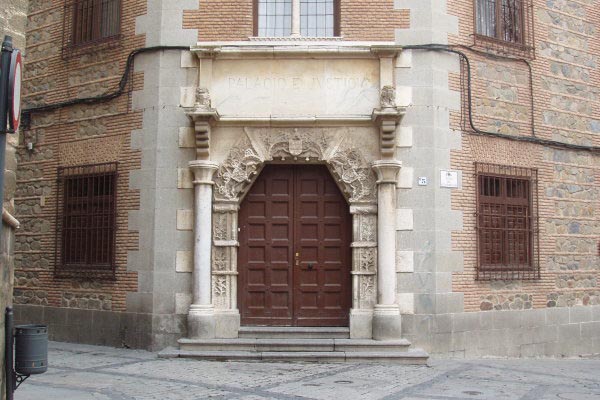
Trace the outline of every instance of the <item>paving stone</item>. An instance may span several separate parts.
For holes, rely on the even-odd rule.
[[[159,359],[156,353],[133,350],[50,342],[49,347],[50,368],[46,374],[30,377],[16,392],[18,400],[85,400],[89,399],[108,400],[186,400],[212,398],[254,400],[277,399],[432,399],[508,399],[521,398],[543,400],[560,398],[569,399],[600,399],[600,353],[587,359],[531,359],[431,360],[429,366],[351,363],[340,364],[289,362],[212,362],[181,359]]]

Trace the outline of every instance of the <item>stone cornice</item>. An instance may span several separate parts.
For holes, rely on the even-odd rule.
[[[393,56],[401,52],[402,47],[390,42],[369,42],[333,41],[306,41],[273,40],[268,41],[218,42],[200,42],[191,47],[191,51],[201,58],[250,58],[258,56],[262,58],[293,57],[307,55],[318,58],[376,58]]]

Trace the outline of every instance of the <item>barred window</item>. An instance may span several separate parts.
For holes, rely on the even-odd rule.
[[[476,44],[484,44],[488,48],[492,47],[495,50],[508,50],[522,52],[526,55],[530,55],[532,42],[532,29],[531,0],[474,0],[475,34]]]
[[[72,45],[80,45],[100,41],[118,36],[120,32],[121,8],[121,0],[72,0]]]
[[[57,233],[56,264],[55,275],[60,276],[113,275],[115,264],[116,202],[117,163],[102,164],[59,168],[58,174]]]
[[[285,37],[293,35],[307,37],[333,37],[339,35],[339,0],[255,0],[255,35],[262,37]],[[297,20],[297,29],[294,33],[294,20]]]
[[[537,241],[537,170],[525,168],[476,163],[477,189],[477,236],[478,252],[477,279],[484,280],[539,279],[539,260]]]

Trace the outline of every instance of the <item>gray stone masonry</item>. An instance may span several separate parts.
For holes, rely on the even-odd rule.
[[[105,311],[99,311],[84,309],[75,309],[26,305],[15,305],[15,324],[28,324],[32,323],[48,325],[49,337],[52,340],[77,343],[92,344],[97,344],[122,348],[150,348],[152,343],[152,315],[141,313],[121,313]]]
[[[492,311],[430,315],[403,315],[403,329],[404,337],[410,340],[414,345],[428,350],[433,357],[446,357],[469,358],[487,356],[510,357],[560,357],[600,355],[600,306],[576,306],[575,307],[553,308],[510,311]]]

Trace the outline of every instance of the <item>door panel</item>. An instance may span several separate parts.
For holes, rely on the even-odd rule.
[[[272,168],[266,167],[257,180],[243,202],[239,215],[240,225],[239,274],[238,296],[243,323],[250,325],[290,325],[292,321],[292,271],[290,267],[293,262],[292,252],[293,224],[293,170],[282,168]]]
[[[351,219],[346,202],[326,168],[322,166],[266,166],[242,204],[240,211],[240,247],[238,265],[240,283],[238,287],[242,324],[249,325],[340,326],[347,326],[351,299],[351,255],[350,251],[351,233]]]

